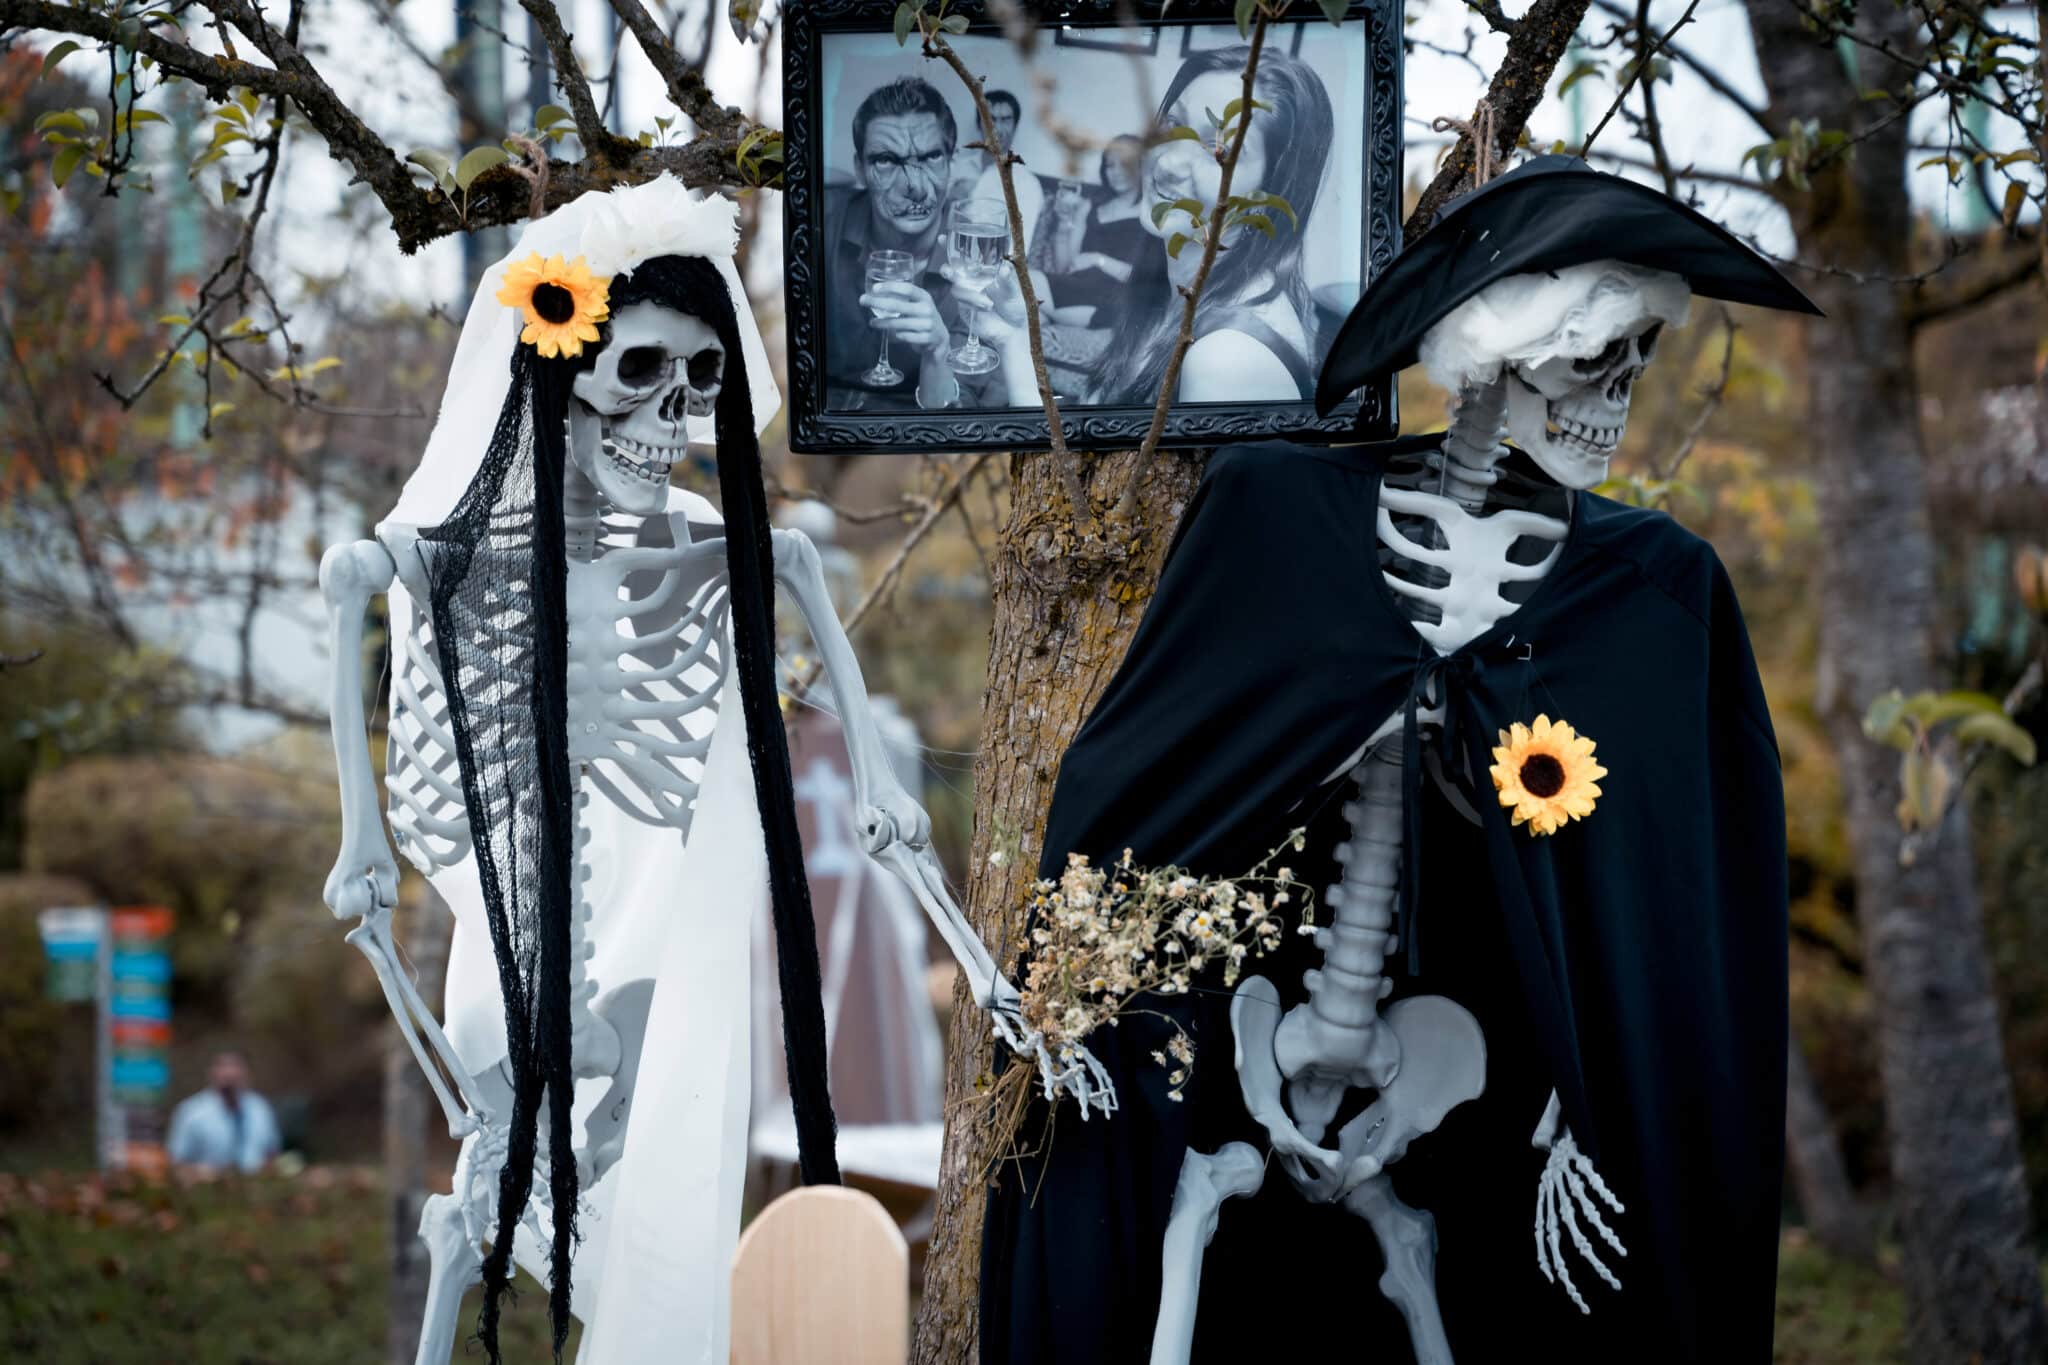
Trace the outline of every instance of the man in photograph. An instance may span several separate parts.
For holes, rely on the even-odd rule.
[[[1045,190],[1038,176],[1026,169],[1021,160],[1012,166],[1012,178],[1028,245],[1035,242],[1045,204]],[[995,130],[999,153],[1006,155],[1013,149],[1022,114],[1020,100],[1008,90],[996,89],[985,92]],[[969,197],[1003,202],[1003,193],[995,157],[983,151],[980,155],[981,167],[967,193]]]
[[[950,176],[958,143],[957,121],[943,96],[927,81],[908,75],[872,91],[858,106],[852,119],[855,183],[826,189],[824,224],[826,362],[833,407],[895,412],[960,402],[960,388],[945,357],[952,344],[952,311],[939,303],[951,295],[941,271],[946,263],[946,212],[953,199]],[[870,280],[871,263],[885,278]]]

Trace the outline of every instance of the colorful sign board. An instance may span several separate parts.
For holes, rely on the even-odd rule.
[[[109,1164],[130,1168],[160,1168],[167,1163],[164,1144],[170,1072],[168,1053],[170,1039],[172,971],[169,946],[174,916],[163,907],[124,907],[110,912],[111,946],[103,1013],[105,1071],[102,1082],[109,1101],[110,1125],[103,1129],[103,1158]]]
[[[46,962],[46,995],[50,1000],[62,1003],[89,1003],[99,999],[103,952],[108,930],[108,914],[102,907],[56,907],[39,912],[38,924]]]

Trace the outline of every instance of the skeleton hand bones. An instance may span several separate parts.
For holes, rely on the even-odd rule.
[[[948,893],[944,873],[929,846],[929,816],[893,779],[879,802],[862,804],[862,833],[866,851],[908,885],[968,975],[975,1003],[989,1013],[995,1033],[1012,1052],[1036,1064],[1042,1090],[1049,1103],[1065,1092],[1078,1100],[1084,1121],[1093,1112],[1113,1114],[1117,1106],[1114,1085],[1106,1070],[1088,1049],[1078,1044],[1061,1045],[1056,1054],[1039,1031],[1030,1029],[1021,1016],[1021,993],[996,967],[992,957],[974,935]]]

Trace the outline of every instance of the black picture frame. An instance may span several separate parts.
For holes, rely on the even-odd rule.
[[[824,267],[826,172],[825,44],[836,34],[889,34],[898,0],[805,0],[784,8],[784,227],[789,445],[799,454],[853,454],[1045,449],[1051,444],[1043,407],[960,408],[882,412],[828,407]],[[1359,236],[1361,287],[1389,262],[1399,249],[1402,172],[1402,11],[1396,0],[1353,0],[1343,23],[1364,47],[1365,126],[1359,175],[1365,213]],[[1393,380],[1389,377],[1352,395],[1326,417],[1317,417],[1312,401],[1177,404],[1169,414],[1161,446],[1198,447],[1277,437],[1306,440],[1375,439],[1394,434],[1397,426]],[[1061,402],[1066,441],[1076,449],[1127,449],[1139,444],[1152,419],[1151,403],[1110,406]],[[1119,0],[1042,0],[1031,7],[1042,24],[1113,30],[1121,21]],[[1233,23],[1234,0],[1176,0],[1163,20],[1153,0],[1140,6],[1141,22],[1161,31]],[[947,13],[968,19],[971,34],[995,35],[982,0],[954,0]],[[933,84],[956,79],[942,63],[932,62]],[[1314,7],[1304,7],[1303,22],[1324,23]],[[963,127],[962,145],[979,135]],[[1105,32],[1104,44],[1126,40]],[[1187,37],[1166,46],[1180,51]]]

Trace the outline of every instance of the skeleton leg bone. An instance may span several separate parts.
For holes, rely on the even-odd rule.
[[[453,1352],[462,1297],[468,1288],[481,1281],[481,1260],[465,1229],[462,1209],[453,1195],[435,1194],[425,1202],[418,1233],[430,1256],[430,1274],[420,1343],[415,1365],[445,1365]]]
[[[1185,1365],[1191,1354],[1203,1257],[1217,1230],[1221,1205],[1226,1199],[1254,1194],[1264,1181],[1264,1158],[1248,1143],[1229,1143],[1211,1157],[1190,1149],[1184,1155],[1164,1241],[1161,1298],[1150,1365]]]
[[[1344,1208],[1369,1222],[1381,1248],[1386,1267],[1378,1285],[1384,1295],[1397,1306],[1407,1324],[1416,1365],[1452,1365],[1452,1357],[1437,1304],[1434,1286],[1435,1229],[1432,1215],[1405,1205],[1394,1193],[1389,1177],[1382,1173],[1357,1185],[1343,1199]]]

